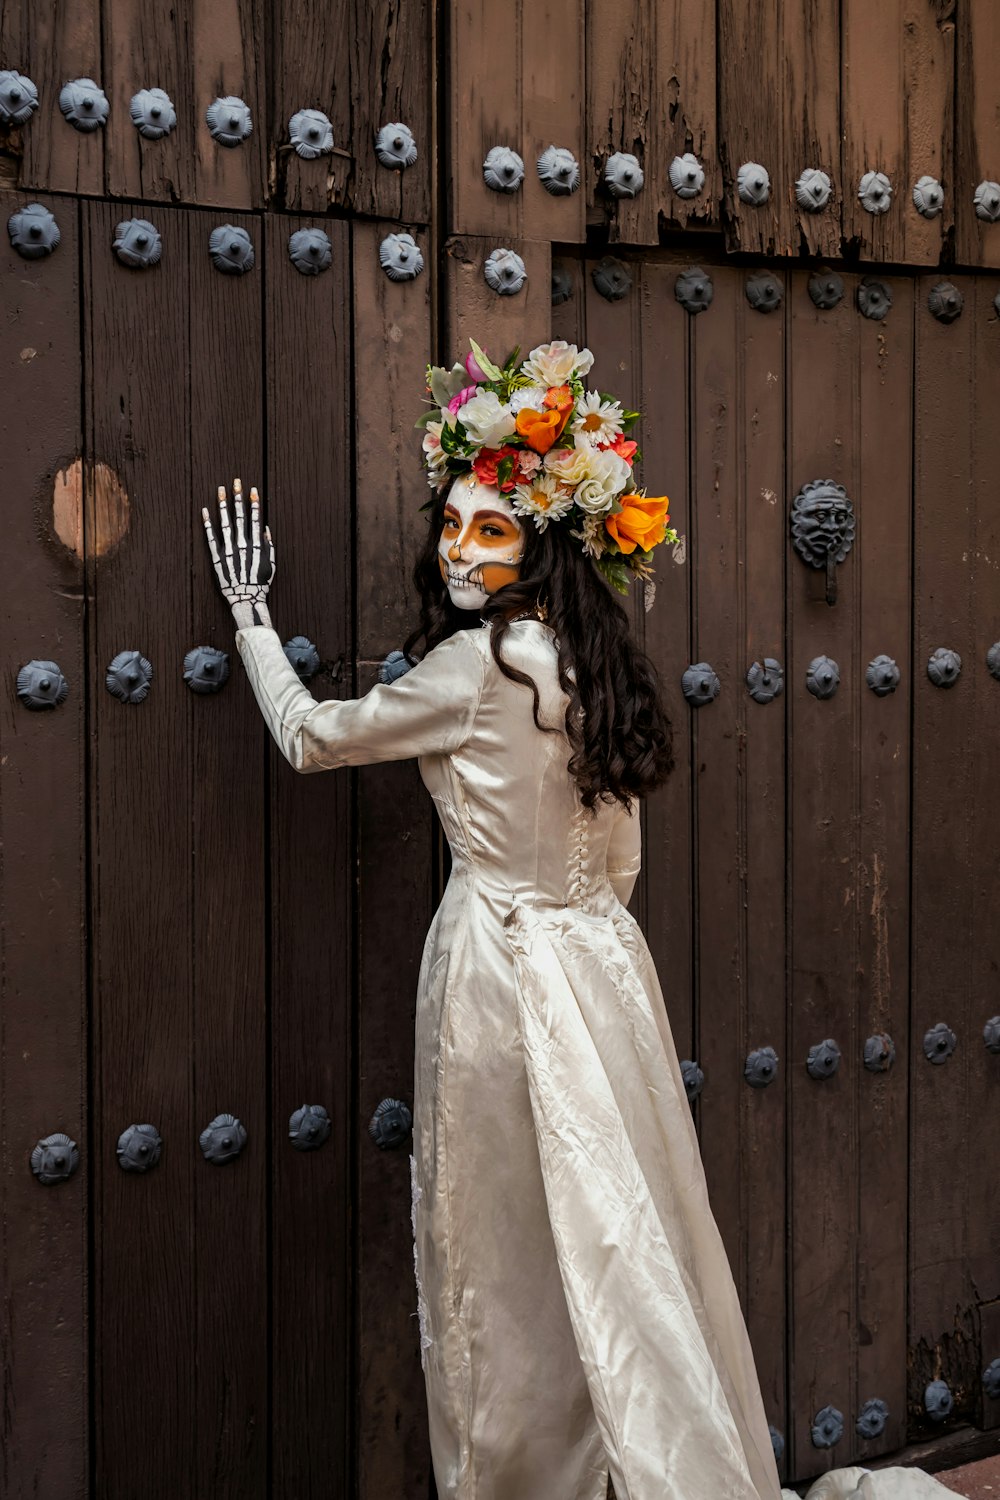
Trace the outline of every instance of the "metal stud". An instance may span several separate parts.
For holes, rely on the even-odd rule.
[[[893,190],[889,179],[883,172],[871,170],[865,173],[859,182],[858,197],[866,211],[872,214],[881,214],[887,212],[891,204]]]
[[[239,275],[248,273],[253,267],[255,262],[253,244],[246,229],[226,223],[213,228],[209,238],[209,254],[216,269],[225,274]]]
[[[864,1440],[871,1440],[881,1435],[885,1428],[889,1414],[888,1404],[880,1398],[870,1398],[864,1402],[856,1423],[856,1431]]]
[[[593,267],[591,275],[596,290],[607,300],[613,302],[623,299],[628,294],[632,284],[631,274],[625,263],[613,256],[605,256]]]
[[[219,145],[229,148],[237,148],[252,132],[252,121],[250,109],[243,100],[235,96],[219,96],[206,109],[206,120],[212,137]]]
[[[936,649],[930,656],[927,666],[927,672],[930,679],[936,686],[947,688],[955,685],[961,673],[962,665],[961,657],[957,652],[947,648],[942,647]]]
[[[382,1149],[393,1149],[404,1143],[412,1132],[412,1114],[408,1106],[399,1099],[385,1098],[378,1105],[369,1123],[369,1132],[376,1145]]]
[[[83,133],[92,133],[106,124],[110,108],[109,102],[102,88],[88,77],[67,82],[60,91],[59,106],[64,116],[73,127]]]
[[[748,1085],[755,1088],[763,1088],[771,1084],[777,1075],[778,1063],[779,1059],[773,1047],[767,1046],[752,1050],[747,1056],[744,1065],[744,1078]]]
[[[416,278],[424,268],[423,256],[412,235],[404,232],[396,232],[388,235],[380,242],[379,253],[380,265],[389,279],[396,281],[408,281]]]
[[[863,1058],[864,1067],[870,1072],[877,1073],[889,1071],[895,1061],[895,1048],[891,1036],[886,1033],[876,1033],[867,1038],[864,1045]]]
[[[144,1173],[157,1165],[161,1154],[162,1140],[155,1126],[145,1123],[143,1124],[132,1124],[123,1131],[118,1140],[116,1151],[119,1166],[125,1171],[135,1173]]]
[[[639,162],[634,154],[618,151],[609,156],[604,169],[604,182],[609,193],[616,198],[634,198],[644,185],[644,174]]]
[[[764,658],[763,664],[755,659],[747,673],[746,682],[750,697],[757,703],[767,704],[783,693],[783,670],[780,662],[773,658]]]
[[[943,280],[935,285],[931,290],[928,297],[929,310],[935,318],[944,323],[949,324],[956,320],[963,310],[964,298],[960,289],[948,280]]]
[[[201,1133],[199,1142],[204,1158],[213,1164],[222,1165],[234,1160],[241,1152],[246,1142],[247,1131],[238,1118],[231,1114],[223,1113],[215,1117]]]
[[[714,289],[710,276],[697,266],[691,266],[679,274],[675,281],[675,298],[690,314],[695,315],[707,309],[713,299]]]
[[[701,1094],[704,1083],[704,1072],[695,1061],[690,1059],[683,1059],[680,1064],[686,1095],[690,1103]]]
[[[856,528],[853,505],[844,487],[831,479],[818,479],[806,483],[793,499],[790,514],[790,525],[793,548],[803,562],[815,569],[824,569],[826,573],[826,601],[832,605],[837,597],[836,566],[845,560],[852,547]]]
[[[701,164],[693,153],[688,152],[674,157],[668,169],[671,186],[678,197],[689,199],[696,197],[704,186],[705,174]]]
[[[912,192],[913,202],[919,213],[925,218],[934,218],[942,212],[944,195],[942,186],[937,179],[929,175],[922,175],[914,185]]]
[[[770,191],[770,179],[766,168],[755,162],[746,162],[740,166],[737,176],[737,193],[742,201],[752,205],[761,205],[768,200]]]
[[[162,245],[160,233],[151,222],[143,219],[132,218],[117,225],[112,249],[119,262],[131,268],[144,269],[158,264],[162,254]]]
[[[785,1444],[784,1435],[773,1424],[769,1424],[769,1434],[776,1463],[780,1465],[784,1452]]]
[[[0,124],[24,125],[38,106],[38,94],[37,87],[29,77],[11,69],[0,70]]]
[[[995,1015],[986,1022],[983,1029],[983,1036],[985,1045],[988,1051],[993,1054],[1000,1054],[1000,1015]]]
[[[808,691],[817,698],[823,700],[830,699],[835,693],[840,683],[839,666],[835,661],[826,655],[819,655],[811,661],[807,669],[806,684]]]
[[[975,190],[974,200],[976,216],[988,222],[996,222],[1000,217],[1000,183],[992,180],[982,180]]]
[[[753,309],[766,314],[781,307],[783,299],[783,287],[775,276],[766,271],[752,274],[747,279],[745,286],[745,294],[748,302]]]
[[[294,636],[284,643],[283,649],[286,657],[302,681],[308,681],[318,672],[320,665],[319,653],[315,645],[304,636]]]
[[[821,310],[830,310],[842,300],[844,293],[844,284],[841,275],[825,267],[811,273],[808,283],[809,296],[816,307]]]
[[[559,306],[569,300],[573,293],[573,273],[569,265],[565,263],[554,262],[552,266],[551,279],[551,306]]]
[[[1000,680],[1000,640],[991,645],[987,652],[986,659],[987,666],[990,673],[995,679]]]
[[[982,1380],[985,1393],[989,1399],[994,1400],[1000,1398],[1000,1358],[995,1358],[983,1371]]]
[[[329,238],[323,230],[317,227],[307,227],[294,232],[289,236],[288,249],[289,257],[294,267],[303,275],[317,275],[328,269],[332,263],[332,246]]]
[[[809,1075],[816,1080],[823,1081],[833,1076],[838,1070],[841,1058],[841,1052],[838,1045],[834,1039],[828,1038],[810,1047],[806,1064]]]
[[[525,176],[524,160],[518,152],[509,147],[499,145],[491,148],[483,163],[483,175],[486,185],[493,191],[506,194],[515,193],[520,187]]]
[[[402,122],[386,123],[378,131],[375,141],[375,153],[380,164],[388,168],[401,170],[412,166],[417,159],[418,151],[414,137],[410,128]]]
[[[67,1180],[77,1169],[79,1162],[79,1151],[76,1143],[65,1133],[56,1132],[38,1141],[32,1151],[30,1159],[31,1170],[42,1185],[49,1186]]]
[[[331,1131],[331,1122],[326,1109],[321,1105],[309,1105],[305,1104],[291,1114],[289,1121],[289,1138],[293,1147],[301,1151],[309,1151],[319,1149],[329,1138]]]
[[[129,109],[132,123],[143,138],[149,140],[157,140],[166,136],[175,128],[177,119],[175,108],[168,94],[162,89],[155,87],[140,90],[131,97]]]
[[[829,201],[832,189],[831,179],[827,173],[818,168],[806,168],[796,181],[795,188],[796,199],[800,207],[809,212],[817,212],[823,209]]]
[[[719,695],[721,685],[717,675],[708,662],[699,662],[688,666],[682,677],[682,692],[687,702],[694,707],[700,707],[710,703]]]
[[[579,164],[571,151],[551,144],[542,152],[537,161],[537,172],[545,190],[554,195],[569,195],[578,189],[580,178]]]
[[[185,655],[184,662],[183,679],[192,691],[198,694],[213,694],[219,692],[229,678],[229,653],[211,646],[200,646],[194,648]]]
[[[153,675],[152,664],[137,650],[126,650],[117,654],[107,668],[105,683],[108,691],[121,702],[135,705],[143,702],[148,695]]]
[[[821,1449],[833,1447],[843,1435],[843,1415],[835,1406],[829,1405],[816,1412],[811,1429],[811,1439],[814,1446]]]
[[[499,295],[509,296],[517,294],[522,288],[527,278],[527,271],[522,257],[510,248],[499,247],[491,252],[484,265],[484,277],[488,285]]]
[[[313,160],[330,153],[333,148],[333,129],[331,121],[323,111],[313,108],[305,108],[296,112],[289,120],[289,139],[296,153],[302,159]]]
[[[386,684],[392,683],[406,674],[414,664],[408,660],[401,650],[393,650],[384,658],[379,668],[379,681]]]
[[[939,1423],[947,1419],[953,1409],[953,1398],[949,1386],[944,1380],[938,1379],[928,1382],[924,1392],[924,1409],[932,1422]]]
[[[68,685],[58,665],[52,661],[32,660],[20,669],[17,676],[16,689],[18,697],[25,707],[32,710],[51,709],[61,705],[68,695]]]
[[[893,659],[887,655],[881,653],[870,661],[866,670],[866,684],[879,697],[888,696],[895,692],[901,679],[900,669]]]
[[[953,1053],[957,1044],[957,1036],[945,1022],[941,1021],[930,1028],[923,1036],[923,1049],[925,1057],[934,1065],[944,1065]]]
[[[13,247],[22,258],[31,260],[44,258],[52,253],[58,247],[61,237],[55,217],[49,209],[40,203],[33,202],[12,214],[7,223],[8,233]]]
[[[892,305],[892,293],[887,284],[873,277],[865,276],[859,284],[856,293],[857,305],[862,314],[871,320],[880,321],[885,318]]]

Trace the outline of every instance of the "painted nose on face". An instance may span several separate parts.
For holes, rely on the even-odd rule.
[[[450,546],[448,550],[448,556],[451,561],[457,561],[461,560],[460,542],[456,539]]]

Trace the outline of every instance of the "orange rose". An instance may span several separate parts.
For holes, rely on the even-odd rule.
[[[562,432],[568,417],[568,411],[564,413],[554,409],[541,413],[528,407],[518,412],[516,420],[517,431],[525,440],[527,446],[534,451],[543,456],[549,451]]]
[[[636,493],[623,495],[621,499],[622,509],[619,513],[608,516],[605,521],[606,528],[623,553],[631,553],[637,546],[646,551],[663,541],[669,519],[668,511],[669,501],[667,497],[643,497]]]

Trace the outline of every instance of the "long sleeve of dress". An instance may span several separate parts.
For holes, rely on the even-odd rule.
[[[253,691],[272,736],[289,763],[300,773],[411,758],[425,754],[454,752],[468,740],[482,694],[485,677],[484,657],[463,630],[441,642],[408,672],[391,684],[377,684],[361,699],[316,701],[303,685],[286,657],[278,634],[269,627],[255,626],[237,631],[236,642]]]
[[[611,831],[607,855],[607,874],[619,900],[623,905],[627,905],[633,891],[641,866],[641,829],[639,803],[635,800],[631,816],[621,806]]]

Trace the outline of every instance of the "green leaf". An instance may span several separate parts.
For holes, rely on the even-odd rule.
[[[630,584],[629,569],[619,558],[606,554],[597,560],[597,566],[610,585],[618,592],[622,594],[628,594]]]
[[[640,418],[642,414],[640,412],[629,410],[624,410],[621,418],[623,430],[627,433],[631,431],[631,429]]]
[[[432,406],[425,411],[417,420],[414,424],[414,428],[419,429],[427,426],[430,421],[440,419],[440,409]]]
[[[470,338],[470,344],[473,355],[480,368],[490,381],[502,381],[504,372],[491,362],[474,339]]]
[[[505,483],[510,479],[513,472],[514,464],[514,459],[510,455],[501,460],[497,467],[497,476],[498,488],[502,488]]]

